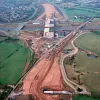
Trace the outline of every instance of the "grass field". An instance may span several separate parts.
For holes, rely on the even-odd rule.
[[[75,63],[76,61],[76,66],[77,70],[81,71],[82,72],[86,72],[86,71],[91,73],[94,72],[98,72],[100,69],[100,58],[89,58],[85,52],[78,52],[78,54],[76,56]],[[94,67],[95,66],[97,67]]]
[[[89,58],[85,52],[78,52],[75,59],[76,65],[75,69],[80,72],[85,73],[82,77],[81,75],[81,79],[84,85],[88,87],[91,92],[92,92],[93,96],[100,97],[100,58]],[[99,34],[95,34],[97,33],[99,32],[97,32],[95,33],[89,33],[83,35],[76,39],[78,40],[75,40],[75,45],[81,48],[88,50],[97,54],[100,56],[100,36]]]
[[[90,51],[95,53],[100,56],[100,35],[93,33],[87,33],[89,34],[85,34],[83,35],[78,38],[77,39],[76,41],[75,39],[75,44],[79,47]]]
[[[71,43],[67,45],[62,49],[64,50],[73,49],[73,46],[71,44]]]
[[[27,48],[25,48],[17,41],[5,41],[1,43],[0,44],[0,84],[14,84],[12,85],[16,84],[16,83],[20,78],[24,68],[26,61],[27,54],[28,55],[30,55],[31,51]],[[31,61],[32,60],[31,56],[29,56],[28,57],[28,61]]]
[[[81,96],[74,96],[72,100],[100,100],[100,99],[92,98],[93,97]]]
[[[6,39],[6,37],[0,37],[0,42]]]
[[[0,44],[0,63],[4,61],[6,58],[7,60],[7,56],[8,57],[15,52],[16,52],[16,49],[17,51],[20,47],[21,49],[21,45],[20,45],[15,42],[16,43],[10,42],[5,41],[1,43]]]
[[[95,10],[90,10],[89,8],[89,10],[86,8],[87,9],[83,8],[85,9],[82,8],[76,7],[72,9],[68,8],[64,9],[63,7],[62,9],[68,17],[70,21],[71,20],[73,22],[83,22],[89,19],[87,18],[89,17],[93,17],[100,16],[100,12],[98,12]],[[74,16],[82,16],[75,19]]]
[[[78,9],[82,9],[87,10],[91,12],[100,13],[100,8],[95,8],[83,5],[81,7],[80,5],[75,7]]]
[[[93,22],[100,22],[100,18],[95,18],[94,17]]]
[[[75,60],[76,64],[75,69],[80,72],[83,73],[85,73],[81,78],[82,81],[85,86],[88,86],[86,87],[90,89],[89,90],[93,93],[95,94],[93,95],[99,95],[100,96],[99,92],[100,94],[100,58],[89,58],[85,52],[78,52],[78,54],[76,56]]]

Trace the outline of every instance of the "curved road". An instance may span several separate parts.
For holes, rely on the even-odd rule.
[[[73,42],[80,36],[84,34],[84,33],[79,35],[71,41],[71,43],[74,49],[70,54],[64,55],[63,54],[61,55],[60,66],[61,72],[64,80],[66,84],[68,84],[73,90],[74,88],[75,93],[78,94],[86,94],[90,95],[90,93],[83,87],[79,85],[68,79],[64,66],[63,62],[66,57],[69,57],[74,55],[78,52],[78,48],[76,48]],[[77,89],[78,88],[79,88],[83,90],[82,92],[78,92]]]

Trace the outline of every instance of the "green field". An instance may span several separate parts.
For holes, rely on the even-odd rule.
[[[15,52],[17,52],[15,51],[21,48],[21,45],[20,45],[16,43],[4,41],[5,42],[0,43],[0,63],[4,61],[3,60],[7,59],[7,57],[8,57]]]
[[[73,49],[73,45],[72,47],[71,43],[67,45],[62,49],[65,50]]]
[[[100,22],[100,18],[95,18],[94,17],[93,22]]]
[[[88,57],[86,53],[84,52],[78,52],[75,58],[76,66],[75,65],[75,70],[81,72],[79,73],[83,73],[83,76],[82,74],[81,79],[83,83],[91,92],[94,97],[100,97],[100,57],[94,58],[92,58]],[[100,56],[100,37],[99,33],[100,31],[96,31],[93,33],[89,33],[82,35],[78,38],[75,41],[75,45],[79,47],[80,48],[84,48],[82,49],[88,50],[95,53]]]
[[[7,37],[0,37],[0,42],[4,41],[6,38]]]
[[[86,74],[82,75],[81,79],[84,85],[88,87],[87,88],[92,92],[92,94],[96,96],[96,95],[99,96],[100,96],[99,92],[100,94],[100,58],[89,58],[85,52],[78,52],[75,59],[76,64],[75,69],[77,71],[82,72],[80,73],[84,73]]]
[[[26,64],[26,60],[27,56],[28,58],[27,60],[30,61],[32,60],[32,58],[30,54],[31,52],[28,48],[24,48],[19,41],[5,40],[7,41],[5,41],[1,43],[0,44],[0,84],[14,84],[12,85],[16,84],[16,83],[20,78],[24,68],[25,64]]]
[[[98,99],[86,96],[74,96],[72,100],[100,100],[100,99]]]
[[[82,9],[84,8],[74,7],[76,8],[62,8],[62,9],[68,17],[70,21],[71,20],[73,22],[83,22],[88,20],[88,18],[100,16],[100,11],[97,12],[96,10],[90,10],[89,8],[89,10],[86,8]],[[78,16],[77,17],[75,20],[74,16]]]
[[[85,52],[78,52],[78,55],[77,53],[75,61],[76,63],[76,68],[78,71],[85,72],[93,73],[94,72],[98,72],[100,69],[100,58],[89,58]],[[97,67],[94,67],[95,66]]]
[[[81,36],[76,40],[75,41],[76,46],[77,46],[84,49],[88,50],[95,53],[100,56],[100,35],[93,33],[88,33],[86,34],[85,34]]]

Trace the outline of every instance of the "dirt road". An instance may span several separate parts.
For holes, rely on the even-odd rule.
[[[66,57],[69,57],[75,55],[78,52],[78,48],[77,47],[75,47],[74,42],[80,36],[83,35],[84,33],[82,33],[72,40],[71,43],[73,47],[73,51],[71,53],[64,55],[61,56],[61,60],[60,60],[60,67],[64,81],[66,82],[66,84],[68,84],[72,89],[74,89],[74,90],[76,94],[87,94],[90,95],[90,93],[83,86],[79,85],[68,79],[66,72],[63,64],[64,60]],[[77,88],[79,88],[83,90],[80,92],[77,91]],[[76,87],[78,87],[76,88]]]
[[[35,100],[59,100],[59,96],[57,95],[52,95],[54,96],[49,95],[45,95],[42,93],[42,89],[47,88],[51,90],[61,90],[63,89],[63,85],[61,73],[59,67],[58,61],[58,57],[54,55],[54,52],[53,51],[46,56],[39,62],[34,66],[34,67],[29,73],[26,77],[23,82],[24,83],[23,88],[23,94],[31,94],[33,95]]]

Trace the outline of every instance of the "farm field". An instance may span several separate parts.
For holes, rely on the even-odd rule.
[[[75,7],[78,9],[83,9],[87,10],[91,12],[95,12],[100,13],[100,8],[95,8],[87,6],[83,5],[85,6],[82,5],[81,7],[80,5]]]
[[[75,96],[74,95],[73,100],[100,100],[98,99],[86,96]]]
[[[0,37],[0,43],[6,39],[6,37]]]
[[[92,58],[88,57],[86,53],[82,51],[80,53],[79,51],[76,55],[74,63],[75,61],[75,71],[77,71],[84,74],[80,76],[80,78],[82,82],[91,92],[94,97],[100,97],[100,93],[99,95],[100,91],[100,57],[94,58],[96,57]],[[74,42],[77,47],[82,48],[89,51],[93,52],[100,56],[100,38],[99,31],[97,31],[95,32],[93,34],[93,32],[81,35],[80,37],[75,40],[75,42]],[[89,100],[93,100],[91,99],[93,98],[89,99]],[[81,100],[80,97],[79,100]]]
[[[6,40],[0,43],[0,84],[4,85],[11,84],[11,85],[15,85],[20,78],[23,71],[26,63],[26,59],[30,62],[32,60],[31,53],[30,55],[31,51],[27,48],[24,48],[21,43],[18,42],[20,41],[10,40]]]
[[[4,61],[6,58],[7,60],[7,56],[8,57],[15,52],[17,51],[15,50],[19,50],[17,49],[21,48],[21,45],[20,45],[15,42],[15,43],[5,41],[1,43],[0,44],[0,63]]]
[[[73,49],[73,46],[71,44],[71,43],[67,45],[62,49],[64,50]]]
[[[92,58],[88,57],[86,53],[84,52],[78,52],[78,54],[76,56],[75,60],[76,64],[76,68],[78,71],[85,72],[93,73],[94,72],[98,72],[100,69],[100,58],[99,57],[97,58]],[[97,67],[94,67],[95,66]]]
[[[93,22],[100,22],[100,18],[95,18],[94,17]]]
[[[75,40],[75,45],[79,47],[80,48],[82,48],[90,51],[95,53],[100,56],[100,35],[93,33],[88,33],[86,34],[85,34],[81,36]]]
[[[83,8],[85,9],[77,7],[76,7],[74,8],[62,8],[62,9],[68,17],[70,21],[75,22],[83,22],[88,20],[88,18],[93,17],[100,16],[100,12],[98,10],[98,12],[95,10],[91,10]],[[77,18],[74,18],[74,16],[77,16]]]
[[[82,74],[81,79],[84,85],[92,92],[93,96],[100,96],[99,92],[100,94],[100,57],[98,58],[89,58],[85,52],[78,52],[75,58],[76,66],[75,65],[75,70],[81,72],[79,73],[83,73],[83,76]]]

